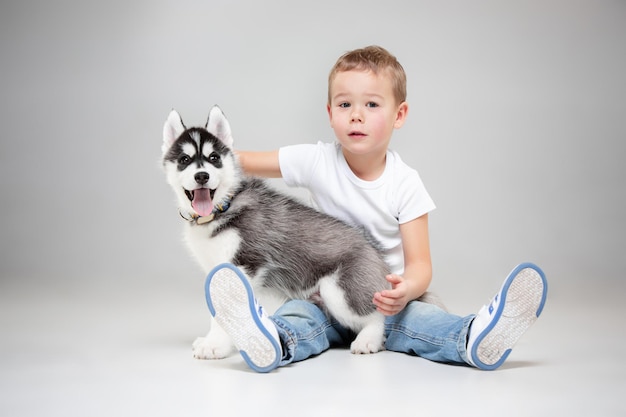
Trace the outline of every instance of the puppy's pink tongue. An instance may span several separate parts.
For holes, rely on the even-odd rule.
[[[211,214],[213,210],[214,206],[210,196],[210,190],[205,188],[199,189],[194,191],[194,197],[192,202],[192,206],[198,215],[203,217]]]

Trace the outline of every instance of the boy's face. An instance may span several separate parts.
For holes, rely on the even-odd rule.
[[[387,150],[394,129],[399,128],[403,125],[408,109],[406,102],[396,103],[390,78],[384,71],[376,74],[370,71],[361,71],[356,70],[337,73],[330,86],[330,95],[331,101],[327,107],[331,125],[337,138],[345,152],[356,155],[384,154]]]

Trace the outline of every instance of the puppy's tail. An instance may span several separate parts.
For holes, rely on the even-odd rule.
[[[435,293],[428,291],[421,296],[417,299],[418,301],[426,303],[435,305],[447,312],[449,312],[447,308],[440,297]]]

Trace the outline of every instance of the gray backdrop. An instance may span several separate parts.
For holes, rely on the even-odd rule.
[[[17,282],[107,280],[194,279],[202,274],[180,241],[181,227],[172,194],[160,169],[161,130],[170,108],[177,108],[188,125],[203,124],[212,104],[219,104],[230,119],[238,149],[269,150],[283,145],[333,139],[325,110],[327,73],[339,55],[349,49],[378,43],[398,56],[408,75],[409,121],[395,134],[392,145],[420,174],[439,208],[431,214],[431,234],[436,287],[449,292],[471,288],[485,276],[498,282],[517,262],[531,260],[543,266],[555,291],[567,284],[621,283],[625,244],[624,140],[626,136],[626,1],[323,1],[309,2],[277,1],[16,1],[3,1],[0,7],[0,95],[1,285]]]

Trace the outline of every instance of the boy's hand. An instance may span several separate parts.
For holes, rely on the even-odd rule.
[[[394,315],[400,312],[406,305],[410,301],[408,287],[407,283],[403,277],[395,274],[386,275],[386,279],[391,283],[392,288],[393,289],[375,293],[373,301],[378,311],[387,316]]]

